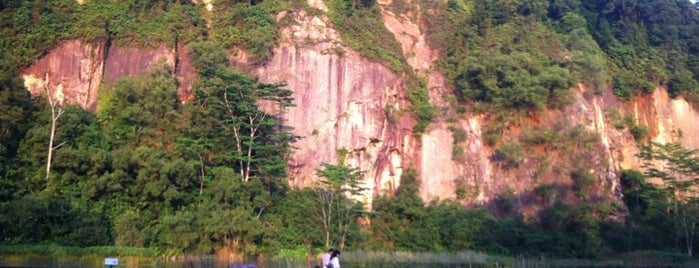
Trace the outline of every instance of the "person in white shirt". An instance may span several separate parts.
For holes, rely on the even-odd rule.
[[[331,260],[332,268],[340,268],[339,258],[340,252],[339,250],[334,250],[333,254],[331,256]]]
[[[326,268],[331,262],[331,257],[335,250],[332,248],[330,248],[324,255],[323,253],[322,260],[322,268]]]

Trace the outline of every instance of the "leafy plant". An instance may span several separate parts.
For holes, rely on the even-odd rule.
[[[332,22],[335,28],[339,33],[344,44],[359,52],[363,56],[372,61],[383,63],[395,72],[400,73],[408,70],[400,44],[395,39],[392,33],[387,30],[380,15],[379,11],[375,6],[375,0],[328,0],[327,4],[329,8],[328,15]]]
[[[590,198],[593,191],[593,188],[596,184],[596,179],[589,171],[582,168],[579,168],[571,172],[570,176],[573,181],[573,189],[580,198]]]
[[[505,143],[498,147],[495,151],[491,157],[491,160],[496,163],[502,168],[506,170],[517,168],[521,162],[525,159],[524,148],[518,143],[511,142],[509,143]]]
[[[631,133],[635,140],[640,141],[647,137],[647,136],[649,133],[649,131],[647,127],[645,126],[638,125],[634,125],[629,129]]]
[[[279,26],[272,14],[272,10],[263,5],[251,5],[247,3],[240,3],[228,6],[223,5],[223,10],[217,10],[212,37],[225,48],[240,47],[251,53],[253,62],[261,63],[267,60],[272,54],[272,48],[277,45],[279,36]]]

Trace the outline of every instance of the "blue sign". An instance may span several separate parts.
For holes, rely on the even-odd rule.
[[[105,265],[110,266],[117,266],[118,264],[118,258],[105,258]]]

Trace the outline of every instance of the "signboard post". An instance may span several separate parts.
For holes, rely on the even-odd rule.
[[[111,268],[114,266],[118,266],[118,258],[105,258],[105,265]]]

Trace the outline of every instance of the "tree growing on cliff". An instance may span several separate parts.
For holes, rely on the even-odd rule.
[[[696,192],[699,186],[699,159],[697,156],[697,150],[685,149],[681,144],[677,143],[659,144],[661,143],[651,143],[649,146],[641,145],[641,151],[638,156],[644,160],[645,175],[650,178],[661,178],[664,185],[656,186],[663,189],[667,192],[669,197],[670,213],[674,217],[675,223],[683,238],[686,246],[687,254],[693,256],[693,246],[699,220],[699,197]]]

